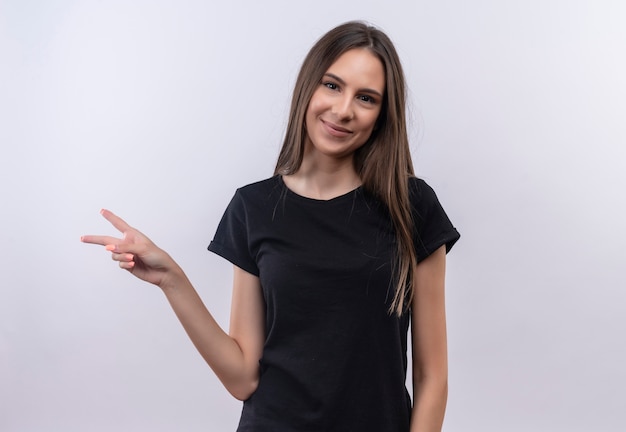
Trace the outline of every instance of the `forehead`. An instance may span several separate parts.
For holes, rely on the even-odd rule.
[[[349,85],[359,88],[370,88],[378,91],[382,94],[385,89],[385,74],[383,65],[379,58],[369,50],[365,48],[360,48],[347,51],[337,58],[328,69],[325,73],[337,76]]]

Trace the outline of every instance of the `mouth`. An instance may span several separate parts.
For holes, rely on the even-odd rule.
[[[351,135],[352,131],[348,129],[335,124],[331,122],[320,119],[321,122],[329,134],[336,137],[345,137]]]

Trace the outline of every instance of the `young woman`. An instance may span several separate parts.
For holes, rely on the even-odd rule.
[[[420,432],[441,431],[447,396],[447,356],[444,299],[445,255],[459,237],[430,187],[414,176],[406,131],[404,75],[394,46],[384,33],[361,22],[348,22],[326,33],[308,53],[297,79],[286,134],[273,177],[238,189],[219,225],[209,249],[235,264],[230,329],[226,334],[213,319],[180,267],[148,238],[105,209],[101,214],[123,234],[122,238],[83,235],[82,241],[106,246],[120,267],[161,288],[197,349],[231,394],[245,402],[238,431],[331,431]],[[413,403],[406,389],[407,337],[410,321],[412,341]]]

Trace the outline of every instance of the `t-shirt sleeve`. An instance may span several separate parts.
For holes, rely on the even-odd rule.
[[[444,244],[448,253],[461,235],[452,224],[446,213],[440,203],[434,191],[427,183],[420,179],[412,178],[410,181],[410,197],[415,228],[414,235],[414,245],[418,262],[422,261],[435,251]]]
[[[244,200],[239,190],[235,194],[228,206],[218,226],[217,230],[213,239],[208,246],[208,250],[217,254],[228,260],[233,264],[254,275],[259,276],[259,270],[250,248],[250,231],[248,221],[248,217]]]

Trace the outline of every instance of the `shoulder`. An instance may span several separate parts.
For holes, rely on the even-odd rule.
[[[409,186],[410,202],[413,220],[415,225],[416,247],[418,262],[428,256],[442,245],[446,245],[446,250],[449,251],[456,241],[459,239],[460,235],[448,217],[439,200],[434,190],[423,180],[415,177],[409,178]]]
[[[235,195],[237,197],[246,201],[264,201],[273,197],[280,196],[283,190],[283,183],[279,175],[276,175],[269,178],[248,184],[237,189]]]
[[[233,211],[242,212],[246,214],[250,214],[259,215],[259,212],[273,211],[280,199],[284,194],[285,189],[281,178],[277,175],[269,178],[245,185],[237,189],[230,203],[229,208]]]
[[[250,226],[267,219],[272,213],[278,199],[281,196],[280,191],[282,183],[279,177],[275,176],[270,178],[245,185],[237,189],[234,194],[224,212],[222,219],[218,228],[218,234],[222,232],[229,232],[231,236],[236,236],[247,230]]]
[[[409,189],[412,194],[421,194],[425,192],[423,191],[429,192],[433,192],[433,190],[423,179],[413,176],[408,178]]]
[[[275,176],[251,183],[241,187],[237,189],[237,192],[243,194],[255,194],[260,192],[271,191],[281,187],[282,181],[279,175],[275,175]]]
[[[420,214],[432,207],[434,205],[439,203],[435,192],[431,186],[427,184],[424,180],[417,177],[410,177],[408,181],[409,189],[409,197],[411,205],[414,211]]]

